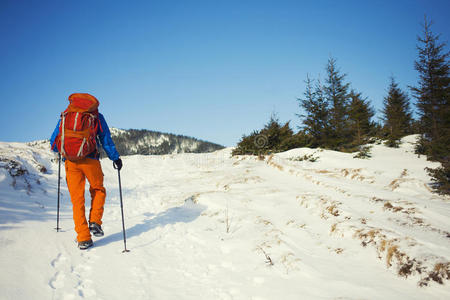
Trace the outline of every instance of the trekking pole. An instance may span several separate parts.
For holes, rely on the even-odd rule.
[[[58,187],[57,191],[58,195],[57,196],[57,225],[55,229],[56,229],[58,233],[60,228],[59,227],[59,220],[60,202],[60,181],[61,175],[60,177],[61,169],[61,155],[62,154],[58,153]]]
[[[126,236],[124,220],[123,205],[122,195],[121,182],[120,171],[116,165],[117,164],[113,163],[113,167],[118,170],[119,189],[120,195],[120,203],[122,219],[123,234],[124,244],[124,249],[122,252],[122,253],[126,252],[130,252],[130,250],[127,250],[126,245]]]

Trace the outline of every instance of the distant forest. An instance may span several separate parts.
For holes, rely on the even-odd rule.
[[[442,167],[434,169],[426,169],[433,179],[433,186],[437,192],[450,195],[450,95],[449,54],[446,43],[439,41],[439,35],[435,35],[431,30],[431,22],[425,18],[422,34],[418,37],[417,50],[417,58],[414,63],[419,78],[417,84],[408,88],[416,100],[414,104],[419,117],[416,121],[412,116],[411,100],[407,92],[400,89],[396,80],[392,75],[384,99],[381,123],[373,121],[375,112],[369,100],[346,80],[346,75],[340,71],[335,58],[329,58],[326,67],[326,76],[323,80],[311,78],[308,74],[305,81],[306,87],[303,97],[297,98],[300,110],[297,115],[303,124],[295,134],[288,123],[280,123],[279,119],[273,115],[263,129],[257,130],[248,135],[244,135],[234,150],[233,155],[249,154],[254,155],[264,155],[300,147],[321,148],[349,152],[360,151],[356,158],[370,158],[370,148],[367,144],[382,142],[389,147],[398,147],[402,137],[411,134],[420,134],[416,146],[416,153],[427,155],[428,160],[440,162]]]
[[[179,153],[198,153],[211,152],[225,148],[223,146],[191,137],[141,129],[142,130],[132,129],[127,130],[117,129],[111,129],[111,135],[113,140],[119,153],[124,156],[137,154],[144,155],[157,155]]]

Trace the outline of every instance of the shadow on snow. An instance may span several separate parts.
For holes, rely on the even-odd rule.
[[[152,218],[143,220],[143,222],[126,229],[126,235],[127,239],[138,236],[155,228],[178,223],[188,223],[193,221],[200,216],[200,215],[206,208],[205,206],[197,204],[184,204],[186,205],[171,208],[154,216],[153,214],[147,214],[147,216]],[[105,237],[95,242],[95,246],[103,246],[115,242],[123,240],[123,232],[121,231]]]
[[[54,199],[42,193],[35,193],[28,195],[22,191],[16,191],[10,192],[8,193],[0,193],[0,230],[3,230],[15,227],[13,226],[7,226],[14,224],[21,223],[25,221],[46,221],[54,219],[56,224],[56,194]],[[61,206],[65,206],[60,208],[62,210],[67,211],[67,199],[61,199]]]

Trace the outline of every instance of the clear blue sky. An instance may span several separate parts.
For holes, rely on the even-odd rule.
[[[90,92],[100,100],[100,108],[110,126],[122,128],[142,128],[187,135],[231,146],[238,142],[242,135],[262,127],[268,120],[272,111],[276,111],[282,121],[289,121],[295,129],[301,123],[295,115],[299,110],[296,98],[302,96],[307,73],[314,77],[326,75],[324,69],[330,55],[336,58],[338,66],[352,86],[370,99],[374,107],[379,110],[389,82],[389,76],[394,75],[402,88],[416,84],[417,74],[413,67],[416,56],[416,37],[421,31],[424,14],[434,20],[433,31],[441,34],[441,41],[449,41],[450,17],[450,0],[358,1],[244,1],[68,1],[32,1],[0,0],[0,97],[3,111],[0,121],[0,141],[28,141],[48,138],[55,126],[60,112],[66,108],[68,95],[74,92]]]

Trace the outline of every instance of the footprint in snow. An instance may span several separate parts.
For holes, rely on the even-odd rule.
[[[51,261],[51,265],[56,271],[49,281],[49,286],[53,289],[59,289],[63,287],[64,285],[64,281],[65,277],[64,272],[60,270],[62,266],[67,259],[67,258],[60,253],[59,253],[56,258]]]
[[[50,287],[55,290],[64,287],[64,281],[65,275],[61,271],[57,271],[54,276],[50,279],[49,284]]]

